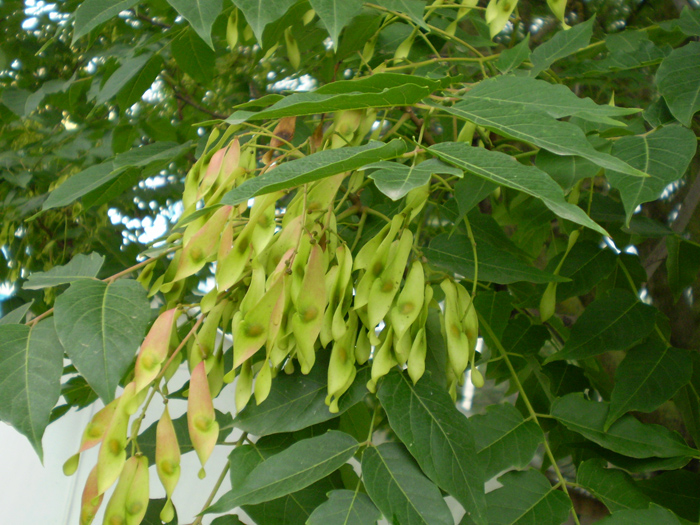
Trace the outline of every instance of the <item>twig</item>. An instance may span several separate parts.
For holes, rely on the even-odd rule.
[[[421,119],[414,114],[412,107],[406,107],[404,111],[408,115],[411,120],[419,129],[424,128],[425,123],[425,119]],[[426,128],[423,132],[423,137],[426,143],[430,146],[435,145],[436,143],[430,132]]]

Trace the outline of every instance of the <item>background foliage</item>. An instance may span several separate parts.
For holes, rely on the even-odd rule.
[[[560,524],[569,520],[608,523],[697,523],[700,518],[700,358],[700,287],[700,182],[697,153],[700,102],[700,12],[681,1],[535,1],[307,0],[70,0],[53,3],[0,1],[0,176],[3,313],[0,324],[0,417],[27,437],[41,457],[45,426],[71,409],[106,403],[83,435],[81,450],[100,445],[99,462],[85,489],[82,523],[89,523],[107,488],[119,480],[106,508],[107,516],[129,516],[129,523],[170,521],[169,501],[148,499],[148,464],[171,495],[179,477],[179,455],[195,451],[204,465],[213,446],[231,446],[230,433],[240,437],[220,475],[231,477],[231,492],[201,496],[203,512],[222,514],[214,524],[239,524],[238,507],[244,523],[376,523],[382,516],[394,523]],[[408,239],[406,258],[392,247],[393,272],[386,307],[357,305],[361,290],[386,273],[358,262],[377,252],[392,220]],[[272,336],[257,343],[252,304],[268,318],[275,315],[270,297],[287,285],[294,290],[282,333],[296,341],[275,364]],[[304,223],[290,262],[292,276],[276,289],[270,267],[256,275],[258,247],[279,242],[295,216]],[[331,336],[304,331],[307,308],[329,303],[340,312]],[[167,400],[188,405],[188,415],[140,429],[146,407]],[[408,297],[426,305],[404,338],[389,308]],[[241,237],[243,271],[226,281],[221,264]],[[167,383],[184,354],[193,378],[181,388]],[[214,412],[210,396],[236,398],[237,413]],[[420,263],[428,289],[411,287],[410,262]],[[322,283],[340,282],[344,257],[351,257],[342,291],[325,293]],[[250,250],[241,227],[260,224]],[[318,199],[326,204],[327,223],[308,205]],[[66,462],[67,474],[77,468],[77,456]],[[267,209],[247,208],[250,197]]]

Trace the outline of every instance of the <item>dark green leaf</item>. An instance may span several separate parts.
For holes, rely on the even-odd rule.
[[[486,473],[486,479],[490,479],[497,474],[509,468],[514,468],[518,469],[527,467],[534,456],[538,447],[544,441],[544,436],[539,426],[532,420],[526,421],[520,412],[511,405],[506,403],[488,406],[486,414],[472,416],[469,421],[475,439],[479,458],[484,466]]]
[[[329,500],[317,507],[307,521],[308,525],[374,525],[381,518],[381,514],[366,494],[360,492],[349,490],[335,490],[328,494]]]
[[[112,402],[117,385],[131,363],[142,340],[150,319],[150,306],[144,289],[139,282],[131,280],[118,280],[112,283],[89,280],[75,281],[56,301],[54,318],[58,336],[72,362],[105,403]]]
[[[581,393],[572,393],[556,400],[552,405],[551,414],[569,429],[580,434],[603,447],[626,456],[637,458],[647,458],[654,457],[665,458],[697,455],[698,451],[687,446],[679,434],[659,425],[645,425],[630,415],[626,415],[616,421],[607,432],[603,431],[609,408],[608,403],[585,400]]]
[[[599,525],[681,525],[678,519],[670,510],[653,505],[648,509],[641,509],[625,510],[617,512],[599,521]]]
[[[296,0],[232,0],[233,4],[239,8],[243,13],[255,36],[259,44],[263,46],[263,31],[267,25],[283,16]]]
[[[575,186],[578,181],[595,176],[600,169],[597,165],[586,159],[578,156],[563,156],[551,153],[544,149],[539,151],[536,157],[536,165],[553,179],[567,192]]]
[[[112,180],[119,175],[120,170],[114,170],[113,161],[107,161],[103,163],[91,166],[68,179],[52,191],[49,196],[43,204],[42,209],[47,210],[58,207],[66,206],[72,203],[80,197],[101,186]]]
[[[75,13],[75,19],[73,39],[73,45],[81,37],[102,23],[107,21],[114,17],[122,11],[126,10],[138,3],[138,0],[86,0],[81,2]]]
[[[324,26],[328,31],[330,37],[333,42],[334,50],[338,50],[338,37],[343,28],[357,15],[361,12],[362,6],[361,0],[310,0],[311,7],[315,10]]]
[[[656,85],[665,99],[672,114],[685,126],[690,127],[692,118],[700,108],[700,42],[691,42],[686,45],[675,50],[663,60],[656,73]]]
[[[540,525],[560,525],[566,521],[571,508],[571,503],[568,497],[562,491],[554,489],[547,478],[535,470],[530,469],[525,471],[511,471],[498,478],[503,487],[486,494],[489,525],[509,525],[530,523]]]
[[[423,524],[428,525],[452,525],[453,521],[451,513],[438,488],[427,479],[401,444],[395,443],[385,443],[375,447],[369,447],[364,453],[362,461],[363,480],[369,496],[389,521],[403,525]]]
[[[359,446],[356,440],[349,435],[336,431],[330,431],[323,435],[297,442],[282,452],[271,457],[254,468],[242,484],[222,496],[207,512],[221,513],[242,505],[252,505],[273,500],[300,490],[323,478],[336,470],[355,454]]]
[[[221,12],[222,8],[222,0],[167,0],[170,5],[183,17],[190,23],[190,25],[211,49],[214,49],[211,34],[212,25]]]
[[[58,339],[52,318],[47,319],[30,328],[26,325],[0,325],[0,332],[0,410],[0,420],[10,424],[18,431],[26,436],[43,462],[42,436],[49,421],[50,414],[60,395],[60,382],[63,366],[63,349]]]
[[[480,202],[496,190],[498,185],[484,178],[476,176],[470,173],[465,173],[462,179],[455,184],[455,198],[457,201],[460,215],[464,216]]]
[[[79,254],[74,257],[70,262],[62,266],[56,266],[45,272],[35,272],[31,274],[23,285],[23,289],[40,289],[73,282],[81,279],[92,278],[96,277],[105,260],[104,257],[95,252],[88,255]]]
[[[689,351],[667,346],[656,338],[650,340],[629,350],[615,372],[615,385],[612,392],[609,412],[606,421],[606,429],[623,414],[629,411],[652,412],[675,395],[679,389],[690,381],[693,365]]]
[[[638,487],[655,503],[673,511],[679,516],[694,523],[700,518],[700,493],[698,489],[700,485],[700,474],[686,470],[679,470],[671,472],[666,472],[649,479],[644,479],[637,482]]]
[[[5,314],[0,317],[0,325],[13,324],[21,323],[22,320],[33,304],[33,300],[24,304]]]
[[[504,74],[519,67],[522,63],[530,58],[530,50],[529,46],[530,34],[527,32],[525,39],[524,39],[516,45],[511,48],[503,50],[499,57],[495,62],[496,67]]]
[[[669,31],[676,27],[677,27],[684,33],[689,36],[700,36],[700,11],[691,9],[690,7],[686,5],[681,12],[678,20],[673,20],[663,23],[662,27]]]
[[[212,521],[210,525],[245,525],[236,514],[230,514],[228,515],[220,516]]]
[[[658,199],[665,187],[683,176],[697,149],[697,141],[694,133],[688,129],[677,125],[671,125],[641,136],[622,137],[613,144],[612,154],[628,163],[628,164],[649,174],[648,178],[640,178],[608,170],[606,175],[612,186],[619,189],[626,212],[628,225],[634,212],[638,205]]]
[[[596,243],[588,241],[579,241],[569,252],[560,269],[559,275],[571,279],[571,281],[559,284],[557,288],[557,302],[562,301],[570,297],[582,295],[589,292],[596,285],[613,271],[617,263],[617,256],[610,248],[602,248]],[[556,257],[550,262],[552,270],[559,262],[561,257]]]
[[[549,209],[559,216],[590,228],[601,233],[606,234],[604,230],[589,218],[580,208],[566,202],[562,189],[544,172],[533,166],[526,166],[516,161],[511,156],[498,152],[470,146],[463,143],[453,143],[445,142],[427,149],[445,161],[499,185],[509,187],[540,199]]]
[[[568,30],[556,32],[554,36],[546,42],[535,49],[530,57],[534,68],[530,72],[532,76],[536,76],[541,72],[548,68],[555,62],[574,53],[580,49],[588,45],[592,36],[593,25],[595,22],[595,16],[583,23],[577,25]]]
[[[327,394],[327,356],[318,355],[319,366],[314,366],[308,375],[303,375],[299,370],[289,375],[280,375],[273,381],[269,397],[260,405],[249,404],[244,410],[237,414],[233,426],[254,435],[259,436],[284,432],[293,432],[339,416],[362,399],[366,394],[366,383],[369,379],[369,367],[360,369],[352,386],[340,399],[338,413],[331,413],[325,402]]]
[[[424,11],[426,7],[426,4],[420,0],[377,0],[376,4],[394,12],[408,15],[414,23],[426,30],[430,30],[424,20]]]
[[[193,30],[189,29],[173,40],[170,44],[172,55],[180,68],[193,79],[202,84],[207,85],[212,82],[215,71],[215,66],[216,54],[209,47]]]
[[[598,355],[607,351],[625,350],[649,335],[654,328],[657,309],[643,303],[631,293],[623,290],[613,290],[603,295],[590,304],[579,318],[571,331],[571,335],[562,350],[550,356],[546,362],[562,359],[582,359]]]
[[[124,61],[120,68],[115,71],[108,79],[102,87],[96,98],[96,104],[103,104],[112,98],[124,88],[131,79],[139,73],[152,56],[148,53],[144,53],[136,57],[130,58]]]
[[[696,352],[691,352],[691,358],[693,361],[693,370],[691,380],[686,386],[682,387],[674,398],[674,402],[681,414],[687,430],[695,444],[700,443],[700,354]]]
[[[141,99],[143,95],[151,86],[161,72],[163,65],[163,60],[160,55],[153,55],[139,72],[128,82],[124,86],[119,93],[116,100],[121,109],[125,110]]]
[[[118,155],[113,159],[114,169],[137,167],[144,167],[154,162],[170,162],[192,147],[192,142],[187,142],[183,144],[179,144],[172,142],[157,142],[152,144],[139,147]]]
[[[563,281],[566,279],[545,272],[518,260],[510,253],[488,244],[479,244],[477,248],[478,262],[478,279],[482,281],[506,284],[521,281],[540,283]],[[431,240],[429,247],[424,249],[424,253],[431,263],[439,267],[444,268],[472,281],[474,274],[474,257],[471,243],[468,236],[460,234],[440,234]]]
[[[521,77],[509,75],[503,75],[480,82],[462,97],[463,102],[458,102],[454,108],[468,108],[490,106],[506,109],[511,112],[535,112],[545,114],[556,119],[571,116],[577,116],[583,119],[618,126],[625,126],[621,122],[610,118],[637,113],[637,109],[624,108],[607,105],[598,105],[589,98],[580,98],[564,85],[551,83],[530,77]]]
[[[365,166],[364,169],[371,169],[375,170],[368,175],[374,181],[379,190],[394,201],[401,199],[412,189],[423,186],[428,183],[433,174],[443,174],[454,175],[461,178],[463,174],[462,170],[443,163],[435,159],[429,159],[417,165],[408,165],[395,162],[382,161]]]
[[[470,514],[476,523],[485,523],[484,477],[474,442],[474,435],[465,416],[457,409],[446,391],[438,387],[425,376],[414,385],[404,373],[391,373],[383,379],[377,395],[388,416],[390,426],[419,464],[422,470],[433,482],[456,498]]]
[[[500,339],[503,335],[509,320],[513,308],[511,295],[507,291],[491,292],[493,291],[479,292],[473,299],[475,308],[478,314],[489,326],[495,337]],[[484,339],[489,348],[496,349],[496,344],[489,333],[482,333]]]
[[[407,146],[403,141],[396,139],[388,143],[371,142],[363,146],[342,148],[334,150],[325,150],[303,158],[282,164],[260,176],[246,181],[238,187],[224,195],[220,204],[236,205],[246,201],[252,197],[297,186],[343,172],[357,169],[374,161],[396,158],[405,152]]]
[[[61,394],[64,398],[70,407],[75,407],[82,408],[97,400],[98,396],[82,376],[77,376],[72,378],[61,387]]]
[[[621,470],[605,467],[606,462],[599,459],[591,459],[580,464],[577,469],[576,481],[600,501],[604,503],[611,512],[628,509],[643,509],[648,507],[650,500],[637,486],[630,475]]]

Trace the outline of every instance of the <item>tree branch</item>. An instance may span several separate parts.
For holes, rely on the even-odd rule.
[[[681,205],[680,211],[671,228],[676,233],[680,233],[684,231],[700,202],[700,172],[698,172],[687,193]],[[658,268],[668,255],[665,240],[661,240],[647,257],[644,264],[647,274],[647,282],[649,282]]]

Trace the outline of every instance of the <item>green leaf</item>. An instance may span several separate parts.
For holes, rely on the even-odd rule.
[[[159,55],[153,55],[148,61],[119,92],[116,99],[117,103],[122,110],[125,110],[141,99],[143,95],[151,86],[162,70],[163,66],[163,58]]]
[[[391,428],[406,446],[425,474],[440,487],[449,493],[461,503],[476,523],[485,523],[484,476],[477,454],[472,430],[466,417],[456,407],[446,391],[438,387],[425,376],[414,386],[405,373],[391,373],[383,379],[377,395],[388,416]]]
[[[605,467],[606,463],[603,459],[590,459],[580,464],[577,469],[576,481],[603,503],[612,512],[628,509],[644,509],[649,506],[650,500],[640,489],[630,475],[621,470]]]
[[[521,469],[527,467],[534,456],[538,447],[544,440],[543,432],[533,420],[526,421],[518,410],[509,403],[490,405],[485,414],[472,416],[469,421],[475,439],[479,458],[484,466],[487,480],[509,468]]]
[[[145,430],[138,435],[139,451],[149,459],[149,464],[155,464],[156,436],[158,422],[156,421]],[[172,420],[180,449],[182,455],[194,451],[189,434],[187,418],[187,413]],[[216,420],[219,424],[219,433],[217,443],[222,443],[231,432],[233,419],[230,413],[225,413],[215,410],[215,416]]]
[[[334,490],[328,494],[329,500],[316,508],[307,521],[308,525],[375,525],[381,517],[381,513],[375,506],[367,495],[363,493],[351,490]]]
[[[328,493],[339,488],[339,484],[334,482],[329,476],[305,488],[274,500],[254,505],[243,505],[243,510],[257,523],[281,525],[305,525],[313,511],[326,501]]]
[[[516,45],[511,48],[503,50],[498,58],[495,62],[496,67],[504,74],[505,74],[514,69],[516,69],[524,62],[530,58],[530,49],[529,45],[530,37],[530,33],[527,33],[524,39]]]
[[[141,71],[151,57],[151,53],[145,53],[136,57],[130,58],[124,61],[119,69],[116,70],[107,80],[97,95],[96,100],[96,104],[102,104],[111,99],[126,86],[129,81]]]
[[[228,515],[220,516],[212,521],[210,525],[245,525],[236,514],[230,514]]]
[[[388,143],[373,142],[357,147],[349,147],[332,150],[325,150],[303,158],[282,164],[260,176],[248,180],[223,196],[221,204],[236,205],[246,201],[252,197],[298,186],[336,174],[357,169],[375,161],[395,158],[406,152],[406,142],[395,139]]]
[[[429,28],[424,20],[424,11],[426,7],[425,1],[417,0],[376,0],[375,4],[394,12],[408,15],[413,22],[429,32]]]
[[[578,156],[565,156],[557,155],[543,149],[539,151],[536,157],[536,166],[545,172],[561,186],[566,193],[573,188],[578,181],[595,176],[600,169],[598,166],[590,161]]]
[[[462,97],[463,102],[455,104],[455,108],[466,107],[468,112],[472,107],[497,106],[515,112],[538,112],[557,119],[570,116],[577,116],[582,119],[617,126],[625,126],[621,122],[610,117],[629,115],[640,112],[635,108],[624,108],[607,105],[598,105],[589,98],[579,98],[567,86],[555,84],[529,77],[520,77],[509,75],[502,75],[478,83]]]
[[[609,409],[609,404],[604,402],[586,401],[581,393],[572,393],[555,400],[551,408],[551,415],[571,430],[578,433],[605,448],[626,456],[636,458],[666,458],[697,455],[698,451],[687,446],[679,434],[659,425],[650,425],[642,423],[630,415],[626,415],[616,421],[608,431],[604,431],[604,425]]]
[[[540,270],[521,261],[508,252],[488,244],[481,244],[477,245],[478,267],[478,277],[480,281],[492,282],[500,284],[508,284],[520,281],[526,281],[538,283],[559,282],[565,279]],[[424,248],[424,254],[432,264],[448,270],[471,280],[474,275],[474,260],[472,246],[468,236],[460,234],[440,234],[432,239],[428,248]]]
[[[529,143],[559,155],[582,157],[601,167],[626,173],[633,176],[646,177],[645,173],[606,153],[597,151],[587,139],[582,129],[570,122],[559,121],[541,112],[524,108],[519,111],[513,111],[513,108],[499,102],[490,103],[474,100],[465,100],[453,106],[440,108],[445,111],[509,138]],[[440,147],[450,144],[444,142]]]
[[[671,510],[681,517],[694,523],[700,518],[700,494],[697,489],[700,485],[700,474],[686,470],[679,470],[664,473],[649,479],[637,480],[637,486],[655,503]]]
[[[252,120],[275,119],[286,117],[330,113],[338,111],[411,105],[421,101],[442,84],[436,80],[392,73],[381,73],[355,80],[338,81],[309,92],[294,93],[285,97],[264,110],[257,112],[241,110],[235,112],[225,121],[230,124],[238,124]]]
[[[700,272],[700,244],[690,241],[678,236],[668,236],[665,241],[668,253],[666,261],[666,266],[668,277],[668,283],[676,302],[685,289],[693,285],[697,278],[698,272]]]
[[[677,27],[684,33],[689,36],[700,36],[700,11],[692,9],[685,5],[681,11],[679,19],[675,20],[671,20],[660,24],[663,29],[670,31]]]
[[[582,359],[598,355],[607,351],[624,350],[645,338],[654,328],[657,311],[654,307],[644,304],[630,292],[622,290],[612,290],[604,294],[589,305],[573,327],[569,339],[560,351],[550,356],[545,362],[563,359]]]
[[[660,93],[664,98],[672,114],[685,126],[690,127],[692,118],[700,108],[700,42],[691,42],[686,45],[673,51],[663,60],[656,73],[656,84]]]
[[[21,323],[22,320],[33,304],[33,300],[24,304],[5,314],[0,317],[0,325],[13,324]]]
[[[56,299],[54,317],[58,336],[73,364],[105,403],[112,402],[117,385],[133,360],[150,320],[150,307],[144,288],[137,281],[121,279],[111,283],[89,280],[76,281],[61,295]]]
[[[601,248],[598,243],[587,241],[579,241],[569,252],[561,266],[559,275],[570,279],[569,282],[562,283],[557,286],[557,302],[587,293],[602,280],[608,276],[616,267],[618,258],[610,248]],[[563,255],[553,258],[548,265],[547,269],[554,270],[561,260]]]
[[[649,509],[633,509],[620,511],[613,514],[598,521],[599,525],[680,525],[678,518],[669,510],[652,504]]]
[[[176,11],[190,23],[190,25],[213,51],[214,47],[211,37],[212,26],[222,10],[222,0],[166,0]]]
[[[655,338],[629,350],[615,372],[615,382],[610,401],[610,408],[606,422],[606,429],[623,414],[630,411],[652,412],[675,395],[679,389],[690,381],[694,364],[688,351],[667,346]]]
[[[139,0],[84,0],[78,7],[75,13],[74,33],[71,46],[81,37],[99,25],[111,19],[121,12],[130,8],[137,4]]]
[[[144,167],[154,162],[170,162],[192,147],[192,143],[189,141],[183,144],[179,144],[174,142],[158,142],[151,144],[138,147],[116,156],[113,161],[115,169],[134,167]]]
[[[311,7],[315,10],[324,26],[327,30],[333,42],[333,48],[336,52],[338,48],[338,37],[343,28],[356,16],[362,11],[362,4],[361,0],[309,0]]]
[[[518,162],[509,155],[476,147],[472,147],[463,143],[454,143],[446,142],[428,148],[429,152],[433,153],[444,161],[452,164],[501,186],[509,187],[540,199],[549,209],[559,216],[590,228],[605,235],[606,231],[589,218],[580,208],[566,202],[562,189],[544,172],[533,166],[526,166]],[[583,138],[581,130],[574,126],[580,132]]]
[[[94,251],[90,255],[78,254],[66,265],[56,266],[45,272],[35,272],[29,275],[27,280],[22,287],[24,289],[40,289],[73,282],[82,279],[88,279],[96,277],[104,262],[105,258]]]
[[[465,173],[462,179],[456,182],[455,187],[455,192],[454,196],[458,204],[459,212],[462,217],[470,212],[476,205],[495,191],[499,187],[494,183],[481,177],[475,176],[470,173]]]
[[[398,200],[405,196],[410,190],[427,184],[433,174],[443,174],[454,175],[461,178],[463,174],[462,170],[445,164],[435,159],[429,159],[416,165],[408,165],[395,162],[382,161],[365,166],[364,169],[371,169],[376,170],[369,174],[370,178],[374,180],[376,185],[379,190],[394,201]]]
[[[360,445],[349,435],[336,431],[330,431],[325,434],[295,443],[288,448],[266,460],[253,469],[242,484],[225,494],[213,505],[207,509],[207,513],[221,513],[242,505],[251,505],[268,501],[293,493],[306,487],[335,471],[354,455]]]
[[[697,149],[697,142],[694,132],[681,126],[671,125],[640,136],[620,137],[613,145],[612,154],[628,163],[628,164],[649,174],[648,178],[640,178],[608,170],[606,175],[611,185],[619,189],[626,212],[628,225],[636,208],[640,204],[658,199],[667,185],[683,177]]]
[[[509,525],[530,523],[540,525],[560,525],[567,520],[571,507],[571,502],[564,492],[554,489],[546,477],[533,469],[522,471],[511,471],[497,479],[504,486],[487,494],[488,521],[489,525]]]
[[[372,446],[365,450],[362,460],[363,480],[369,496],[389,521],[403,525],[425,524],[430,525],[453,525],[452,515],[438,488],[427,479],[400,443],[385,443],[376,447]]]
[[[369,367],[359,369],[352,386],[340,399],[338,413],[331,413],[325,402],[327,392],[327,370],[328,356],[319,354],[319,366],[314,366],[308,375],[303,375],[299,370],[289,375],[279,374],[272,383],[270,393],[264,403],[257,405],[251,403],[236,416],[233,426],[254,435],[259,436],[284,432],[293,432],[337,417],[361,400],[367,394],[365,385],[369,378]]]
[[[482,322],[486,322],[489,326],[491,331],[495,337],[500,339],[503,335],[509,320],[513,308],[511,295],[506,291],[499,291],[497,292],[488,291],[478,293],[473,299],[476,310]],[[484,333],[483,337],[489,348],[496,349],[495,342],[489,333]]]
[[[584,22],[574,26],[570,29],[556,32],[554,36],[546,42],[537,47],[532,53],[531,60],[534,68],[529,72],[533,77],[548,68],[555,62],[576,52],[580,49],[588,45],[592,36],[593,25],[595,21],[595,16]]]
[[[204,85],[208,85],[212,82],[213,78],[216,73],[215,66],[216,54],[191,28],[172,40],[170,46],[173,57],[181,69],[194,80]]]
[[[42,438],[52,410],[59,398],[60,392],[60,383],[63,367],[63,349],[58,339],[52,319],[47,319],[30,328],[26,325],[0,325],[0,402],[0,420],[10,424],[19,432],[26,436],[43,463]]]
[[[71,177],[64,182],[52,191],[42,206],[42,210],[48,210],[54,208],[66,206],[72,203],[80,197],[105,184],[117,177],[121,171],[115,170],[112,161],[107,161],[100,164],[91,166]]]
[[[259,44],[263,47],[263,32],[266,26],[272,22],[282,17],[287,11],[297,0],[232,0],[233,4],[242,11],[256,38]]]

